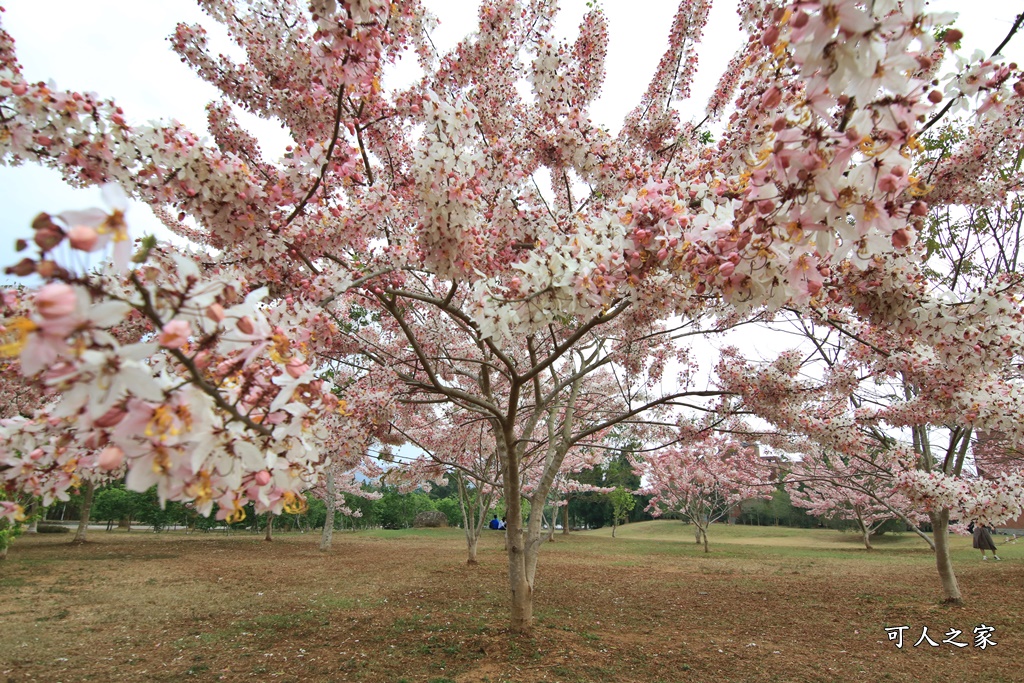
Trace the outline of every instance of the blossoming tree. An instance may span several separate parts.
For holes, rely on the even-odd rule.
[[[114,192],[107,211],[70,212],[37,220],[32,250],[11,271],[43,277],[32,312],[4,325],[24,371],[63,394],[54,413],[22,421],[5,429],[2,468],[8,484],[50,497],[62,496],[91,450],[99,449],[98,468],[126,467],[128,487],[158,486],[161,498],[194,501],[198,510],[235,519],[246,500],[274,513],[290,507],[322,471],[335,419],[343,430],[358,383],[335,390],[318,372],[332,359],[357,357],[391,375],[407,405],[443,400],[478,415],[492,433],[509,517],[509,563],[513,630],[529,630],[543,504],[569,450],[621,423],[720,392],[697,390],[685,375],[668,387],[660,382],[678,336],[706,333],[760,307],[838,299],[866,317],[937,343],[950,309],[928,303],[917,287],[915,239],[926,211],[927,182],[912,172],[921,126],[943,100],[978,111],[987,146],[1016,133],[1023,90],[1016,68],[988,60],[966,63],[942,92],[932,82],[953,32],[937,43],[932,32],[947,19],[927,14],[920,0],[740,1],[740,28],[751,37],[735,56],[708,106],[708,122],[727,118],[721,140],[708,146],[695,124],[680,121],[675,104],[688,95],[709,2],[682,0],[669,31],[668,48],[639,104],[615,136],[586,118],[602,82],[608,29],[599,8],[584,16],[576,42],[564,44],[553,35],[554,0],[485,0],[477,32],[442,56],[430,42],[431,17],[417,0],[200,1],[246,54],[242,64],[212,53],[202,27],[179,25],[171,42],[184,61],[225,96],[208,107],[211,143],[173,121],[138,125],[112,101],[24,79],[10,35],[0,32],[0,159],[54,166],[74,185],[109,183],[152,205],[168,227],[200,249],[189,255],[150,240],[135,245]],[[565,418],[531,495],[533,512],[524,528],[519,515],[523,459],[554,405]],[[231,115],[233,106],[282,123],[295,141],[283,159],[270,161]],[[617,399],[581,421],[575,412],[583,378],[606,369],[618,379]],[[424,75],[409,88],[385,89],[384,67],[414,52]],[[984,365],[1017,343],[987,332],[973,362]],[[122,343],[109,331],[130,320],[147,327],[150,334]],[[97,271],[82,267],[82,253],[109,253],[111,266]],[[978,202],[973,193],[948,192],[944,202]],[[373,325],[350,326],[357,311],[368,312]],[[951,312],[959,320],[981,315],[981,308]],[[1011,306],[991,297],[978,306]]]
[[[775,486],[769,468],[761,462],[755,445],[739,443],[725,437],[719,436],[688,444],[686,448],[666,449],[638,461],[637,468],[645,484],[640,490],[640,494],[652,496],[647,509],[655,515],[674,513],[694,525],[696,542],[703,544],[704,552],[708,552],[707,530],[711,524],[726,517],[743,501],[760,497],[770,498]]]
[[[793,505],[805,509],[811,514],[821,517],[832,517],[855,522],[867,550],[872,550],[871,538],[887,521],[902,520],[934,549],[934,544],[918,525],[928,517],[909,499],[896,489],[896,474],[879,462],[870,460],[853,462],[833,454],[816,454],[793,465],[786,474],[786,487]]]

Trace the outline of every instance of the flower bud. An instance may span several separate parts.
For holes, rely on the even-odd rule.
[[[776,107],[780,104],[782,97],[782,93],[780,89],[773,85],[763,94],[761,103],[764,108],[771,109]]]
[[[36,273],[46,280],[54,276],[58,271],[57,264],[53,261],[49,260],[45,260],[39,262],[36,266]]]
[[[49,214],[45,213],[37,214],[32,221],[31,226],[35,231],[56,228],[57,226],[52,220]]]
[[[956,28],[952,28],[947,31],[943,37],[943,41],[948,45],[952,45],[962,40],[963,36],[964,36],[963,32]]]
[[[96,248],[99,240],[99,234],[96,229],[88,226],[74,226],[69,230],[68,235],[70,245],[75,249],[82,251],[91,252]]]
[[[297,379],[299,378],[309,370],[309,365],[296,358],[292,358],[286,365],[286,371],[292,378]]]
[[[223,306],[218,303],[213,303],[206,309],[206,317],[211,320],[218,323],[224,320],[225,316],[225,312]]]
[[[181,347],[187,342],[191,332],[191,327],[189,321],[177,319],[179,320],[173,320],[164,325],[158,339],[161,346],[171,349],[176,349]]]
[[[35,272],[36,268],[35,260],[28,258],[24,258],[13,266],[6,268],[4,273],[23,277],[29,275]]]
[[[95,427],[104,428],[104,429],[113,427],[120,423],[127,413],[123,408],[117,407],[112,407],[105,413],[94,421],[93,424]]]
[[[908,246],[910,242],[910,233],[905,229],[901,229],[894,232],[892,236],[892,243],[895,248],[904,248]]]
[[[33,239],[36,244],[44,251],[50,251],[61,243],[65,236],[62,230],[58,226],[50,224],[52,226],[37,230]]]
[[[100,469],[108,471],[114,470],[121,466],[124,460],[125,454],[121,448],[115,445],[111,445],[103,449],[100,453],[98,459],[98,465]]]
[[[63,317],[71,314],[75,311],[77,304],[77,294],[71,286],[63,283],[50,283],[41,288],[35,295],[34,299],[37,311],[44,318],[50,320]]]

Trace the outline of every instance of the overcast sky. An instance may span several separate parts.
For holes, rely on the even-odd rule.
[[[4,28],[14,36],[19,59],[29,80],[54,80],[58,88],[93,92],[116,99],[132,122],[174,118],[201,134],[206,135],[205,103],[218,97],[215,89],[196,78],[170,49],[167,40],[177,22],[202,23],[210,32],[213,49],[231,54],[235,48],[191,0],[53,0],[45,3],[26,0],[12,0],[2,18]],[[637,103],[665,47],[667,32],[677,3],[670,0],[607,0],[603,4],[610,23],[608,73],[600,100],[591,111],[593,119],[617,131],[625,115]],[[28,225],[35,213],[100,205],[97,190],[74,190],[64,185],[56,172],[29,165],[16,168],[0,167],[0,266],[14,262],[13,239],[28,234]],[[683,115],[699,117],[724,65],[741,43],[733,0],[719,0],[714,5],[701,51],[700,67],[691,100]],[[991,51],[1013,23],[1015,3],[1004,0],[968,3],[962,0],[934,0],[932,5],[942,10],[971,9],[957,23],[966,32],[965,46]],[[441,21],[433,41],[443,50],[474,29],[478,2],[471,0],[426,1]],[[268,158],[277,158],[289,140],[278,126],[243,114],[239,116],[261,140]],[[573,39],[580,19],[587,10],[585,0],[563,0],[557,30],[568,39]],[[135,235],[161,228],[146,207],[139,205],[128,215]],[[1005,52],[1012,57],[1022,54],[1023,36]],[[409,78],[408,71],[391,79]]]
[[[11,0],[2,16],[3,27],[14,36],[19,59],[29,80],[53,80],[58,88],[94,92],[117,100],[131,122],[176,118],[201,135],[206,135],[205,104],[219,96],[215,89],[196,78],[170,49],[167,39],[178,22],[200,23],[209,29],[213,50],[238,56],[238,51],[192,0],[55,0],[43,3],[30,0]],[[591,111],[592,118],[617,132],[625,115],[637,104],[665,48],[668,29],[678,3],[674,0],[603,0],[610,27],[610,43],[603,94]],[[0,168],[0,268],[15,262],[14,238],[30,236],[29,224],[35,213],[101,206],[98,189],[76,190],[65,186],[56,172],[29,165],[16,168]],[[700,65],[691,100],[683,109],[684,117],[702,118],[705,104],[723,68],[745,38],[738,31],[734,0],[718,0],[714,5],[700,53]],[[932,0],[931,6],[940,11],[961,11],[957,24],[965,33],[964,45],[967,50],[982,49],[987,56],[1008,32],[1021,3],[1008,0]],[[443,52],[475,28],[478,0],[425,0],[442,22],[432,39]],[[240,112],[239,117],[260,140],[267,158],[277,159],[290,140],[279,127]],[[557,30],[565,39],[574,40],[579,20],[587,12],[586,0],[563,0]],[[153,232],[167,234],[145,206],[137,204],[127,215],[134,235]],[[794,343],[793,338],[778,334],[770,343],[763,335],[751,353],[768,359]],[[1024,38],[1021,34],[1003,53],[1011,59],[1024,60]],[[390,75],[393,85],[412,76],[409,70]]]

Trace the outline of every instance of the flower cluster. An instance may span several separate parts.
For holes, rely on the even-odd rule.
[[[898,475],[898,485],[907,495],[927,509],[949,508],[952,517],[965,521],[972,521],[989,526],[996,526],[1017,518],[1024,512],[1024,478],[1018,473],[1007,474],[999,477],[986,479],[948,476],[938,472],[908,471]]]
[[[81,280],[71,275],[45,284],[33,295],[27,316],[5,321],[10,337],[4,351],[18,354],[23,374],[49,389],[54,401],[33,416],[10,419],[3,427],[0,477],[49,501],[64,496],[83,473],[127,471],[127,486],[142,491],[156,484],[161,498],[190,501],[205,515],[218,503],[222,518],[238,514],[248,499],[275,512],[298,500],[325,461],[321,446],[333,436],[326,431],[327,419],[341,408],[328,383],[316,377],[303,350],[309,332],[289,328],[284,317],[265,302],[267,289],[253,289],[243,298],[237,288],[245,284],[232,276],[204,277],[193,261],[181,255],[152,250],[124,278],[115,271]],[[42,247],[35,269],[52,257],[50,249]]]

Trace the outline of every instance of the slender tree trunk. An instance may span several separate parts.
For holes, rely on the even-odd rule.
[[[319,550],[325,552],[330,550],[332,544],[336,503],[336,492],[333,472],[328,471],[326,477],[326,488],[327,494],[325,502],[326,508],[326,517],[320,541]]]
[[[948,531],[949,515],[949,509],[943,509],[938,512],[933,511],[929,513],[935,544],[935,552],[936,564],[944,595],[943,603],[962,605],[962,598],[951,560]]]
[[[860,511],[858,507],[857,512],[858,516],[857,520],[862,536],[863,541],[866,548],[869,551],[873,550],[870,540],[871,532],[870,526],[866,524],[860,516]]]
[[[77,530],[72,542],[75,543],[86,543],[86,533],[90,518],[95,486],[91,481],[87,481],[83,486],[82,493],[83,494],[80,518]]]
[[[274,519],[274,515],[271,513],[267,513],[267,525],[266,523],[264,542],[272,542],[272,534]]]
[[[616,520],[613,519],[613,526],[612,537],[615,538],[616,534],[617,525]]]
[[[28,516],[30,520],[25,532],[27,534],[34,534],[38,532],[38,523],[39,519],[42,515],[38,513],[39,503],[34,497],[28,508]]]
[[[458,487],[458,499],[467,546],[467,565],[478,565],[478,546],[479,538],[482,530],[487,522],[487,516],[492,500],[492,495],[483,495],[478,488],[475,492],[468,489],[462,474],[456,475]]]
[[[706,530],[702,528],[701,531],[702,540],[703,544],[703,548],[705,553],[709,553],[708,540]]]
[[[466,529],[467,551],[467,565],[477,565],[478,561],[477,557],[478,551],[478,537],[474,534],[472,529]]]
[[[870,541],[871,531],[867,528],[862,525],[862,534],[863,540],[866,550],[870,551],[874,549]]]
[[[533,586],[528,575],[526,549],[522,518],[522,504],[518,455],[512,445],[514,441],[511,434],[506,433],[504,441],[503,484],[506,508],[506,544],[509,567],[509,578],[511,593],[511,630],[516,633],[530,633],[533,622]]]
[[[563,509],[563,535],[567,535],[570,533],[569,522],[569,504],[568,499]]]
[[[702,533],[700,525],[695,521],[694,523],[695,544],[701,544],[702,540]]]

